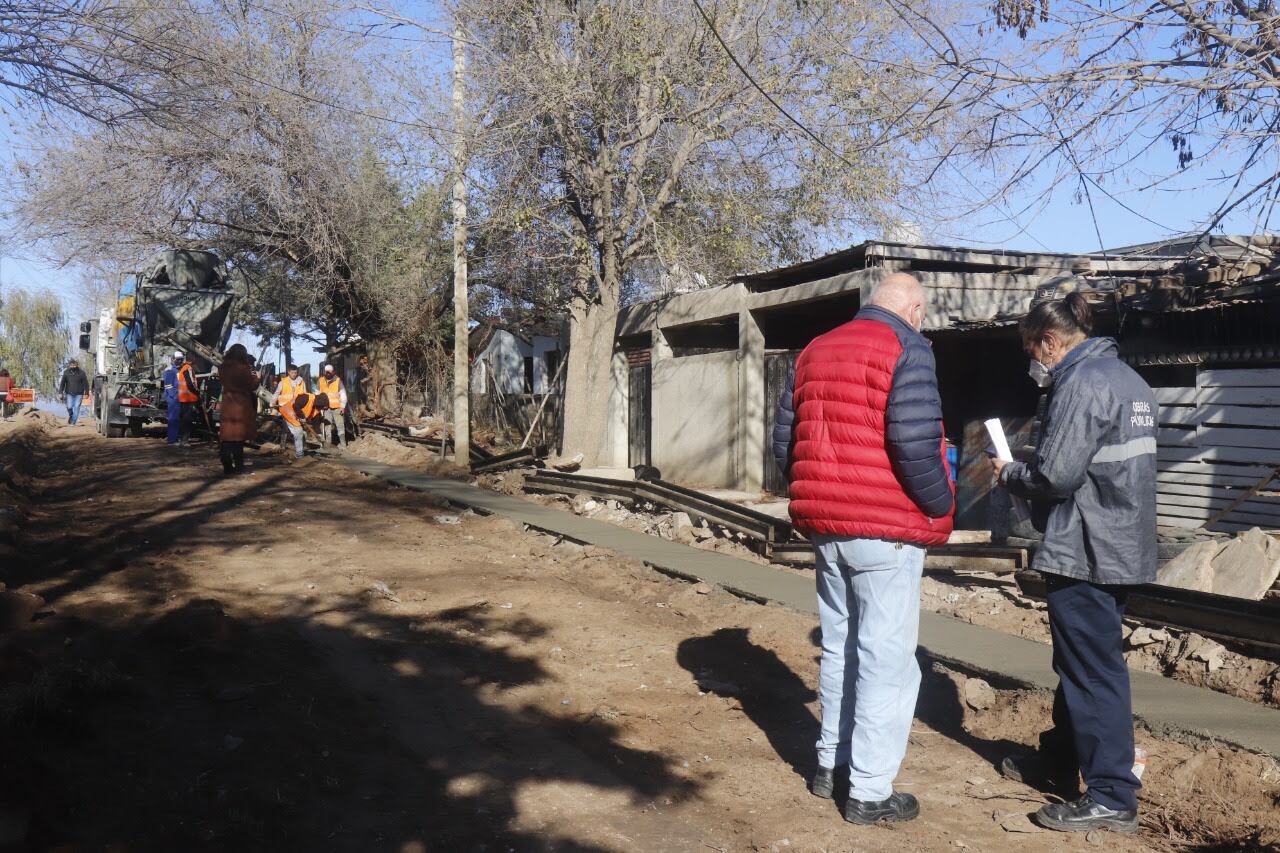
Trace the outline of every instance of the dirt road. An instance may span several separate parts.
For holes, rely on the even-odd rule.
[[[1000,691],[988,709],[977,712],[962,700],[963,675],[929,670],[899,787],[920,796],[923,816],[912,824],[870,829],[844,824],[835,806],[805,792],[816,729],[814,625],[808,617],[669,579],[633,562],[520,530],[501,520],[465,516],[322,462],[256,457],[251,475],[226,481],[208,449],[178,450],[151,439],[100,439],[87,428],[0,427],[0,504],[17,504],[22,515],[16,550],[3,557],[0,581],[45,598],[45,612],[0,649],[0,837],[26,826],[27,850],[677,851],[1088,850],[1086,839],[1035,830],[1020,819],[1044,801],[1041,792],[997,778],[992,763],[1018,742],[1029,742],[1048,719],[1045,697]],[[1271,759],[1178,745],[1139,733],[1151,756],[1141,835],[1105,839],[1110,850],[1275,850],[1280,834],[1280,769]]]

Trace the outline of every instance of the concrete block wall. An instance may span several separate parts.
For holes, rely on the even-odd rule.
[[[695,486],[729,488],[738,485],[738,456],[741,437],[738,422],[739,396],[739,360],[736,351],[724,351],[706,354],[654,359],[652,379],[652,412],[653,462],[666,479]]]

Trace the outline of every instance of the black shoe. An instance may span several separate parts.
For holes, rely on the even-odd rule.
[[[861,825],[872,825],[879,822],[903,822],[915,819],[919,813],[919,805],[915,796],[906,793],[894,792],[888,799],[878,802],[862,801],[851,798],[847,801],[844,811],[844,819],[848,822]]]
[[[809,788],[810,792],[815,796],[827,799],[832,799],[834,794],[834,768],[826,768],[819,766],[812,779]]]
[[[1087,794],[1073,802],[1048,804],[1040,808],[1036,814],[1037,822],[1049,829],[1060,831],[1088,831],[1096,829],[1108,829],[1114,831],[1128,833],[1137,832],[1139,825],[1136,810],[1113,810],[1099,804]]]
[[[1074,768],[1049,761],[1039,753],[1006,756],[998,766],[999,773],[1005,778],[1035,787],[1047,787],[1056,789],[1071,788],[1078,791],[1078,772]]]

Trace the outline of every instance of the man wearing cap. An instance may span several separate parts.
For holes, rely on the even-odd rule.
[[[77,423],[83,397],[89,391],[89,381],[86,374],[79,366],[77,360],[72,359],[60,378],[57,388],[57,393],[62,397],[68,411],[68,424],[73,425]]]
[[[341,378],[337,376],[333,364],[325,364],[321,375],[317,382],[317,392],[327,397],[328,406],[323,413],[323,422],[337,435],[340,448],[344,452],[347,444],[345,430],[345,411],[347,403],[347,394]],[[326,446],[332,446],[332,433],[326,437]]]
[[[190,447],[190,438],[194,423],[199,413],[198,407],[201,401],[199,386],[192,356],[186,355],[177,372],[176,390],[180,408],[180,416],[179,447]]]
[[[166,405],[167,417],[167,444],[172,445],[178,444],[180,435],[181,405],[178,398],[177,382],[179,368],[183,362],[183,353],[177,350],[172,356],[169,367],[164,371],[162,379],[163,387],[163,394]]]

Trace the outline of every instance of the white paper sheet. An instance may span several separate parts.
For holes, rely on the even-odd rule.
[[[984,423],[996,452],[997,458],[1004,461],[1014,461],[1001,421],[997,417],[985,421]]]

